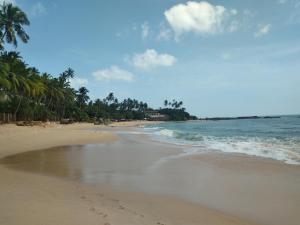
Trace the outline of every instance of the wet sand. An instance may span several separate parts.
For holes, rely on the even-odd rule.
[[[187,224],[210,224],[211,219],[202,220],[204,215],[212,214],[239,221],[235,224],[251,222],[259,224],[286,225],[295,225],[299,223],[300,190],[300,167],[288,165],[275,161],[241,155],[214,153],[204,153],[200,155],[183,155],[183,148],[152,141],[142,135],[121,133],[117,141],[113,142],[80,146],[59,147],[40,151],[32,151],[4,158],[1,162],[7,167],[22,171],[65,178],[73,182],[93,187],[96,190],[113,192],[117,201],[131,202],[134,208],[143,209],[143,215],[154,210],[155,214],[163,214],[168,224],[181,224],[175,221],[181,221]],[[186,216],[193,211],[197,212],[191,219]],[[174,208],[169,208],[172,201],[176,202]],[[227,224],[227,219],[216,224]],[[148,207],[149,201],[157,206]],[[202,213],[198,212],[196,208],[201,209]],[[177,216],[174,221],[175,211]],[[137,201],[141,204],[137,207]]]
[[[75,179],[65,179],[66,174],[56,176],[53,172],[61,169],[54,170],[48,174],[43,172],[14,169],[8,165],[0,164],[0,225],[24,225],[41,224],[46,225],[61,224],[68,225],[97,224],[110,225],[114,224],[131,225],[194,224],[216,225],[214,224],[247,225],[253,224],[237,217],[184,201],[164,196],[149,195],[135,192],[117,191],[108,186],[95,187],[81,182]],[[65,145],[73,145],[93,143],[110,143],[118,138],[104,126],[96,126],[98,131],[92,130],[96,127],[91,124],[76,124],[64,126],[55,124],[47,124],[46,126],[24,127],[18,127],[14,125],[8,125],[0,126],[0,158],[19,153],[25,153],[31,150],[36,150]],[[122,127],[131,127],[132,123],[143,126],[144,122],[135,122],[122,123]],[[48,157],[38,163],[42,169]],[[115,127],[110,130],[116,131],[120,129]]]

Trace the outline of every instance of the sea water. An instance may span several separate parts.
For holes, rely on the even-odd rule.
[[[205,151],[220,151],[230,153],[240,153],[255,156],[269,158],[282,161],[288,164],[300,164],[300,116],[281,116],[280,118],[256,119],[228,120],[211,121],[207,120],[180,122],[168,122],[144,127],[144,131],[149,134],[155,139],[161,141],[186,146],[186,154],[196,154]]]

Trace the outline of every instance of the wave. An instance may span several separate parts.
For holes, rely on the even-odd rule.
[[[185,145],[188,147],[198,147],[198,153],[203,152],[203,149],[214,151],[220,151],[228,153],[240,153],[255,156],[274,159],[277,160],[282,161],[288,164],[293,164],[300,165],[300,138],[282,138],[258,137],[236,136],[220,136],[204,135],[198,132],[190,132],[178,130],[174,130],[158,128],[154,128],[152,133],[157,140],[157,138],[161,141],[172,142],[170,143],[181,145]]]
[[[155,134],[161,135],[169,137],[176,137],[175,132],[176,131],[166,129],[162,129],[162,130],[155,132]]]

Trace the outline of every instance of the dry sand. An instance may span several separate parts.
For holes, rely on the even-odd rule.
[[[0,224],[6,225],[59,224],[63,225],[90,224],[121,225],[147,224],[166,225],[173,224],[224,225],[237,225],[256,224],[244,219],[196,204],[173,198],[133,192],[113,191],[108,187],[104,186],[101,188],[83,184],[79,182],[12,169],[0,164]],[[64,125],[53,125],[46,128],[40,127],[17,127],[13,125],[0,126],[0,158],[13,154],[58,146],[110,142],[119,140],[113,133],[106,131],[93,131],[94,125],[87,124]],[[124,126],[135,126],[143,123],[135,122],[120,124]],[[192,158],[197,161],[202,159]]]
[[[99,143],[107,141],[113,141],[117,139],[117,136],[111,133],[103,131],[101,132],[91,130],[95,127],[93,124],[83,123],[77,123],[70,125],[63,125],[52,123],[44,126],[22,126],[17,126],[13,124],[1,125],[0,128],[0,158],[5,156],[19,153],[27,151],[47,148],[51,147],[68,145],[72,144],[76,145],[92,143]]]

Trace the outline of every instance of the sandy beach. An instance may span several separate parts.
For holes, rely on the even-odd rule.
[[[298,213],[300,201],[300,166],[291,166],[275,161],[230,154],[208,154],[180,157],[181,152],[180,148],[150,141],[142,135],[131,134],[122,136],[117,131],[134,131],[133,126],[145,125],[142,121],[129,123],[113,124],[114,127],[110,128],[88,124],[59,125],[53,124],[46,127],[18,127],[14,125],[0,125],[0,182],[0,224],[12,225],[27,224],[112,224],[150,224],[163,225],[174,224],[225,225],[276,224],[296,225],[299,221]]]
[[[0,0],[0,225],[300,225],[300,62],[299,34],[300,26],[300,0],[246,1],[237,0],[223,1],[214,0],[114,1],[46,1]]]

